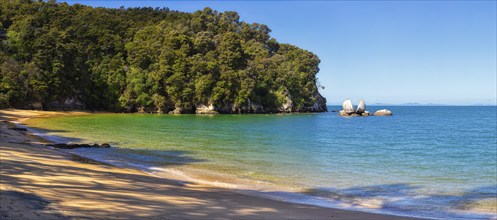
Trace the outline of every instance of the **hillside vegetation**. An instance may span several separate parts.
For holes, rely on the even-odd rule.
[[[0,107],[32,108],[37,109],[72,109],[77,108],[94,110],[193,113],[215,112],[232,113],[326,111],[326,101],[318,92],[316,76],[320,60],[315,54],[292,45],[279,43],[269,35],[271,30],[264,24],[242,22],[236,12],[218,12],[209,8],[192,13],[172,11],[167,8],[95,8],[78,4],[70,5],[65,3],[0,0],[0,36],[2,40],[0,55]]]

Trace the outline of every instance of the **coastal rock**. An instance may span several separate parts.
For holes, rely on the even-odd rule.
[[[286,89],[283,94],[285,97],[285,102],[277,109],[281,112],[288,112],[286,113],[292,112],[293,107],[293,103],[291,95]]]
[[[247,103],[243,105],[237,106],[232,105],[232,113],[266,113],[266,110],[262,105],[252,101],[253,100],[247,99]]]
[[[325,98],[317,91],[316,91],[313,97],[315,100],[315,102],[312,108],[312,112],[326,112],[327,110],[326,102],[326,98]]]
[[[279,110],[282,112],[291,112],[293,107],[293,103],[292,101],[287,99],[286,103],[283,104]]]
[[[364,112],[360,114],[363,116],[369,116],[370,114],[370,112],[368,111],[364,111]]]
[[[169,111],[168,114],[181,114],[183,110],[181,107],[174,107],[176,108],[172,111]]]
[[[264,113],[265,111],[264,107],[260,104],[253,102],[252,103],[249,99],[249,112],[252,113]]]
[[[361,99],[359,102],[358,106],[357,107],[356,112],[357,114],[361,114],[365,112],[366,111],[366,107],[365,102]]]
[[[343,112],[344,110],[347,114],[351,114],[355,112],[352,102],[351,103],[350,99],[348,99],[343,102],[342,106]]]
[[[138,113],[143,113],[141,114],[146,113],[145,108],[146,107],[141,106],[143,107],[139,107],[138,109]]]
[[[202,104],[198,106],[197,105],[195,112],[197,114],[218,114],[218,113],[215,109],[215,108],[212,104],[207,106]]]
[[[94,145],[87,144],[83,144],[65,143],[55,143],[53,144],[47,144],[44,146],[50,146],[56,148],[63,149],[67,149],[86,148],[108,148],[112,147],[108,144],[106,143],[101,144],[103,145],[93,144]]]
[[[298,109],[295,110],[298,112],[325,112],[327,111],[326,100],[320,93],[316,91],[313,95],[312,97],[314,101],[314,103],[305,104],[302,108]]]
[[[221,107],[217,107],[217,105],[215,109],[220,113],[226,113],[231,114],[229,113],[234,113],[238,112],[235,110],[237,110],[234,106],[234,105],[230,103],[226,103],[225,105]]]
[[[353,113],[350,114],[345,111],[346,110],[341,110],[339,113],[340,116],[347,117],[356,117],[361,116],[361,114]]]
[[[391,110],[386,109],[382,109],[377,111],[373,114],[376,116],[390,116],[394,114],[390,111]]]
[[[355,111],[352,103],[349,98],[343,102],[342,107],[343,108],[339,113],[340,116],[349,116],[353,117],[357,116],[361,116],[365,117],[373,115],[368,111],[366,111],[366,107],[365,102],[361,99],[358,106],[357,105],[357,109]]]
[[[348,116],[349,114],[344,110],[340,110],[339,113],[340,116]]]

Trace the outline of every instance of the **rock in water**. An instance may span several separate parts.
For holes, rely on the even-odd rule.
[[[344,101],[342,105],[343,110],[348,114],[351,114],[355,112],[352,102],[351,103],[350,99],[348,99]]]
[[[376,116],[390,116],[394,114],[390,111],[391,110],[386,109],[382,109],[377,111],[373,114]]]
[[[363,100],[361,99],[357,107],[356,112],[357,114],[361,114],[365,112],[366,108],[366,106]]]

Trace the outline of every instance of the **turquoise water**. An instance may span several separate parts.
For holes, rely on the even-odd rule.
[[[375,117],[345,118],[337,116],[336,112],[312,114],[258,115],[218,115],[212,116],[178,115],[102,114],[33,119],[24,122],[29,126],[43,133],[76,142],[107,142],[116,147],[111,149],[78,149],[71,152],[118,165],[140,168],[164,177],[206,183],[293,202],[311,203],[324,206],[434,218],[497,218],[497,107],[387,107],[395,113],[393,117]],[[337,106],[330,106],[329,110],[338,110]],[[381,109],[372,105],[369,110]]]

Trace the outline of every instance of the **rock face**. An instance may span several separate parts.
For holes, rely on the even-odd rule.
[[[326,98],[323,97],[320,93],[316,91],[316,93],[314,95],[314,99],[316,100],[311,110],[313,112],[326,112],[327,110],[326,102]]]
[[[216,114],[220,113],[216,111],[214,106],[212,104],[207,106],[205,105],[200,105],[196,107],[195,113],[198,114]]]
[[[231,105],[232,112],[243,113],[267,113],[267,111],[262,105],[252,101],[253,100],[248,99],[246,104],[238,107],[236,108],[232,106]]]
[[[344,101],[342,105],[342,108],[345,113],[350,114],[355,113],[355,111],[352,103],[350,99],[348,99]]]
[[[365,102],[361,99],[359,102],[358,106],[357,107],[356,112],[357,114],[361,114],[365,112],[366,111],[366,107]]]
[[[246,104],[237,106],[232,103],[227,103],[222,106],[217,106],[213,104],[200,104],[196,107],[194,112],[197,114],[223,114],[246,113],[265,113],[263,114],[272,113],[281,113],[304,112],[323,112],[327,111],[326,100],[319,92],[314,93],[313,97],[314,103],[309,103],[305,106],[298,108],[294,105],[291,94],[287,91],[283,92],[284,98],[280,106],[269,107],[265,107],[261,104],[252,100],[248,99]],[[170,112],[170,114],[175,114],[184,113],[184,111],[177,111],[178,107],[175,110]]]
[[[278,108],[278,111],[287,113],[292,112],[293,108],[293,103],[291,95],[287,90],[284,91],[285,99],[285,103],[281,104],[283,105]]]
[[[177,106],[176,106],[174,110],[168,112],[168,114],[180,114],[184,111],[183,110],[181,107]]]
[[[327,111],[326,100],[319,92],[315,92],[313,96],[314,102],[312,105],[306,105],[299,109],[295,109],[294,111],[299,112],[325,112]]]
[[[386,109],[382,109],[377,111],[373,114],[376,116],[390,116],[394,114],[390,111],[391,110]]]
[[[138,113],[146,114],[147,113],[159,113],[157,109],[152,107],[142,107],[144,106],[140,107],[137,110]]]

